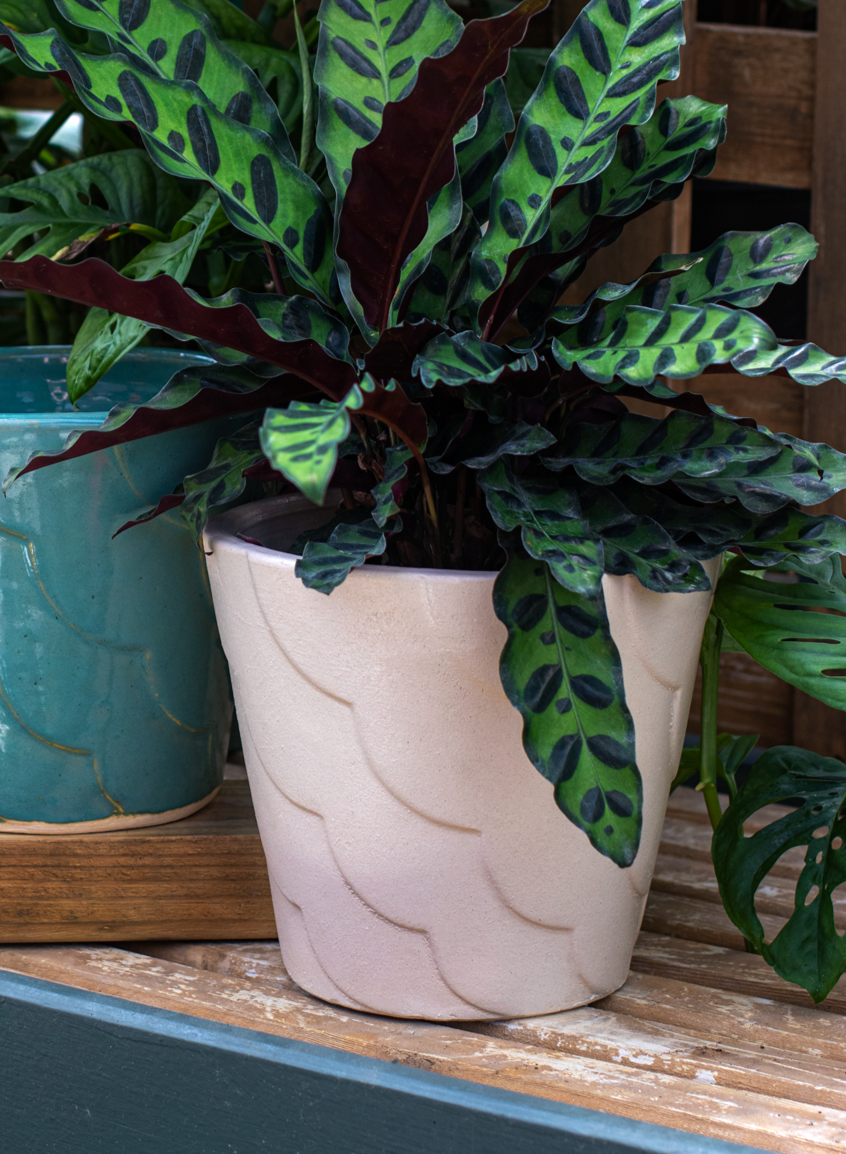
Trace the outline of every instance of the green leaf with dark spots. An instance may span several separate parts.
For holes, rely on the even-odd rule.
[[[472,259],[472,277],[469,294],[477,307],[503,284],[509,256],[516,248],[539,241],[548,230],[553,197],[558,190],[588,182],[609,165],[617,149],[617,134],[623,126],[644,124],[654,111],[657,80],[675,78],[679,67],[679,45],[684,41],[680,0],[656,0],[648,5],[625,5],[626,19],[617,19],[621,10],[617,0],[591,0],[550,56],[539,87],[523,111],[510,152],[493,183],[489,228]]]
[[[349,410],[361,407],[363,395],[355,385],[346,399],[338,404],[325,399],[317,404],[293,401],[286,410],[267,409],[260,430],[261,446],[271,465],[288,479],[310,500],[317,504],[323,504],[328,486],[337,463],[338,447],[350,433]]]
[[[322,0],[318,15],[321,24],[315,71],[320,97],[317,143],[326,158],[329,175],[341,203],[349,180],[353,151],[376,138],[380,130],[385,103],[401,100],[414,85],[421,60],[434,55],[443,55],[456,42],[462,26],[460,18],[441,0]]]
[[[324,197],[313,181],[294,164],[289,145],[283,150],[265,130],[240,121],[235,114],[220,110],[194,81],[168,79],[123,53],[105,56],[81,55],[51,33],[22,37],[0,25],[12,39],[20,56],[41,72],[61,67],[72,73],[77,95],[92,112],[105,119],[134,122],[155,162],[175,176],[207,181],[217,190],[228,217],[244,232],[281,248],[293,279],[327,304],[336,297],[330,214]],[[284,132],[275,107],[271,105],[280,129]]]
[[[293,162],[294,155],[277,109],[256,74],[218,39],[211,22],[204,14],[179,1],[128,4],[123,0],[99,0],[95,5],[88,0],[57,0],[67,17],[79,26],[103,33],[110,38],[115,53],[127,54],[142,71],[173,81],[196,83],[210,102],[222,113],[269,135],[278,149]]]
[[[386,545],[385,532],[369,515],[356,523],[337,524],[326,541],[309,540],[306,544],[302,556],[296,565],[295,572],[305,585],[327,595],[349,575],[351,569],[363,565],[368,556],[378,556],[384,552]]]
[[[414,360],[412,371],[426,387],[431,389],[439,382],[455,387],[463,385],[472,381],[489,384],[493,383],[507,370],[511,373],[521,373],[535,370],[538,366],[538,359],[532,350],[521,356],[505,347],[482,341],[471,330],[452,336],[443,333],[432,340]]]
[[[588,318],[587,325],[571,328],[553,341],[552,350],[556,360],[566,370],[576,367],[593,380],[608,385],[617,377],[628,384],[651,384],[659,375],[675,379],[687,379],[700,375],[708,365],[730,363],[740,352],[777,348],[776,338],[767,325],[751,313],[711,304],[700,308],[673,304],[664,310],[626,304],[619,318],[607,334],[603,332],[600,313]]]
[[[485,494],[488,508],[493,520],[502,531],[519,529],[523,546],[531,557],[546,562],[552,575],[558,583],[576,593],[595,598],[600,595],[601,581],[604,567],[602,544],[592,533],[582,513],[577,495],[572,491],[551,481],[517,477],[506,460],[499,460],[478,475],[478,482]]]
[[[784,225],[764,233],[728,232],[707,248],[684,257],[662,256],[651,265],[644,277],[623,294],[612,292],[617,286],[603,286],[581,306],[556,309],[551,319],[568,324],[583,322],[589,316],[585,329],[590,331],[590,342],[608,337],[629,305],[665,310],[676,304],[696,306],[720,302],[751,309],[765,301],[777,283],[793,284],[817,253],[818,245],[811,235],[798,225]],[[688,266],[678,273],[680,258]],[[659,278],[660,272],[673,272],[672,276]]]
[[[385,450],[385,473],[383,479],[371,489],[371,496],[377,501],[371,517],[380,528],[384,528],[389,518],[400,512],[395,493],[396,486],[401,486],[407,475],[408,462],[412,459],[413,455],[409,449],[403,446],[389,447]]]
[[[701,564],[679,547],[657,517],[634,514],[620,501],[612,490],[581,483],[576,487],[584,520],[591,535],[603,545],[605,572],[620,576],[633,574],[645,588],[659,593],[676,592],[711,591],[711,582]]]
[[[471,209],[465,205],[461,220],[457,228],[433,247],[429,262],[414,286],[407,319],[413,323],[425,318],[442,323],[451,323],[454,311],[462,302],[470,253],[480,237],[480,231]]]
[[[633,127],[619,136],[614,157],[608,167],[590,180],[569,190],[551,209],[549,229],[542,239],[524,250],[508,279],[516,290],[531,280],[532,269],[536,264],[545,270],[555,265],[554,254],[561,254],[557,263],[567,262],[567,254],[578,249],[605,218],[625,218],[637,212],[650,199],[668,199],[668,188],[681,192],[682,183],[701,167],[703,154],[711,154],[725,137],[725,107],[707,103],[695,97],[665,100],[642,127]],[[521,313],[522,322],[532,331],[542,318],[525,309]],[[667,269],[684,266],[697,260],[695,256],[682,258],[667,257]],[[525,297],[525,288],[512,296],[506,292],[507,305],[515,305]],[[558,310],[552,315],[563,318],[570,312],[588,311],[587,306]],[[543,312],[550,307],[557,297],[550,297]],[[649,303],[634,298],[628,303]]]
[[[462,195],[465,203],[473,212],[477,220],[482,223],[488,220],[490,194],[493,177],[505,158],[507,151],[505,136],[514,129],[514,119],[505,88],[501,79],[497,79],[487,88],[482,109],[478,115],[476,132],[472,137],[456,146],[456,156],[461,182]],[[514,66],[515,48],[512,52],[509,73]]]
[[[732,367],[746,376],[758,377],[782,370],[803,386],[816,386],[833,379],[846,383],[846,357],[833,357],[811,342],[800,345],[779,345],[771,349],[758,348],[739,354],[732,359]]]
[[[244,471],[262,460],[264,455],[259,440],[257,423],[253,422],[236,432],[218,441],[209,464],[204,470],[186,477],[183,482],[184,500],[179,510],[198,540],[201,536],[204,528],[214,508],[226,505],[241,496],[246,486]]]
[[[449,473],[460,464],[475,469],[486,468],[505,455],[529,457],[554,444],[554,436],[540,425],[532,425],[521,422],[476,423],[466,436],[451,440],[444,451],[426,458],[430,471],[440,474]]]
[[[643,798],[641,777],[635,761],[634,726],[626,704],[619,653],[611,637],[601,590],[594,600],[577,595],[559,584],[542,561],[512,555],[497,579],[494,592],[494,611],[508,629],[508,638],[499,667],[505,693],[524,718],[523,744],[530,761],[553,784],[556,803],[571,821],[586,833],[594,847],[624,869],[634,861],[640,844]]]
[[[833,894],[846,880],[846,766],[841,761],[789,746],[778,746],[765,752],[723,816],[714,835],[712,853],[722,901],[731,920],[781,977],[804,988],[818,1004],[826,997],[846,970],[846,942],[835,921]],[[769,943],[755,907],[755,895],[774,866],[794,846],[805,849],[804,863],[797,879],[793,913]],[[767,806],[799,798],[801,804],[746,837],[743,824],[762,817]]]
[[[674,410],[663,421],[629,412],[608,423],[572,425],[554,453],[542,458],[545,466],[557,472],[572,466],[583,480],[598,485],[610,484],[625,474],[647,485],[658,485],[671,480],[689,497],[708,503],[735,498],[755,513],[767,513],[791,501],[810,506],[828,498],[846,484],[846,456],[823,444],[812,445],[786,434],[774,434],[762,427],[750,428],[716,415],[709,418]]]

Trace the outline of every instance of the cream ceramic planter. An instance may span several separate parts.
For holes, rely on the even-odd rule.
[[[551,1013],[602,998],[624,983],[652,875],[669,787],[682,745],[709,594],[652,594],[631,577],[604,578],[611,629],[620,650],[644,783],[644,831],[635,864],[623,870],[599,854],[556,807],[551,786],[530,764],[521,748],[521,717],[504,696],[497,668],[507,633],[492,611],[493,574],[370,566],[355,571],[329,597],[304,587],[294,574],[295,556],[277,551],[329,515],[296,495],[242,507],[213,522],[206,534],[207,562],[222,641],[229,659],[249,779],[269,869],[283,959],[296,983],[327,1001],[383,1014],[434,1019],[491,1019]]]

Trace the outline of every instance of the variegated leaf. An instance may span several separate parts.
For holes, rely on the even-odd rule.
[[[487,221],[491,186],[494,175],[504,161],[507,151],[505,136],[514,129],[514,119],[502,79],[497,79],[487,87],[483,106],[478,115],[476,131],[472,137],[456,146],[456,157],[461,180],[462,198],[480,223]]]
[[[601,542],[594,536],[582,514],[578,497],[574,491],[551,480],[517,477],[506,460],[501,459],[479,474],[478,482],[485,494],[488,509],[496,525],[505,532],[519,529],[523,546],[530,557],[545,562],[556,581],[567,589],[590,598],[598,598],[603,571],[603,551]]]
[[[244,471],[263,460],[263,452],[259,443],[257,422],[252,422],[236,432],[220,439],[217,443],[211,460],[204,470],[186,477],[183,482],[184,499],[180,507],[180,514],[187,523],[198,540],[214,508],[225,505],[242,495],[246,486]]]
[[[640,773],[635,761],[634,726],[626,704],[620,656],[611,637],[603,596],[591,599],[575,594],[555,581],[545,563],[512,554],[496,581],[493,607],[510,634],[501,658],[500,672],[505,693],[524,718],[523,744],[530,761],[553,784],[556,803],[571,821],[586,833],[594,847],[622,868],[632,865],[639,849],[642,820],[643,793]]]
[[[341,201],[349,182],[353,151],[376,138],[380,130],[384,104],[402,99],[414,85],[421,60],[448,52],[458,38],[463,22],[442,0],[322,0],[317,18],[321,24],[315,73],[321,99],[316,143],[325,156],[330,177]]]
[[[339,446],[350,433],[349,410],[360,408],[363,399],[357,385],[344,401],[337,403],[325,400],[315,404],[294,401],[285,409],[267,409],[259,432],[261,446],[272,467],[280,472],[310,500],[316,504],[323,504],[329,484],[337,462]]]
[[[607,338],[628,306],[635,305],[664,310],[674,304],[697,306],[721,302],[745,308],[753,308],[765,301],[776,284],[793,284],[816,255],[819,246],[811,235],[799,225],[787,224],[763,233],[727,232],[706,249],[684,256],[662,256],[653,263],[640,281],[622,291],[622,286],[603,285],[583,305],[558,308],[551,315],[551,320],[566,324],[585,323],[578,336],[586,345]],[[661,272],[672,272],[673,276],[659,277]]]
[[[661,593],[674,592],[709,591],[711,583],[702,565],[677,544],[658,518],[645,514],[636,515],[620,501],[612,489],[580,483],[575,486],[584,519],[592,536],[603,544],[605,572],[617,575],[634,575],[645,588]]]
[[[440,474],[447,474],[461,464],[474,469],[485,469],[505,455],[530,457],[555,443],[554,435],[539,425],[531,425],[522,421],[514,423],[502,421],[494,423],[475,422],[467,434],[461,435],[462,418],[458,418],[455,423],[460,427],[452,429],[447,424],[445,442],[439,451],[426,458],[430,471]]]
[[[22,37],[0,25],[11,37],[19,56],[38,71],[67,70],[73,78],[78,97],[96,114],[107,119],[134,122],[155,162],[176,176],[208,181],[218,192],[228,216],[243,231],[282,249],[290,272],[297,282],[327,303],[337,297],[331,241],[331,220],[325,198],[312,180],[295,165],[289,146],[284,152],[263,128],[256,128],[240,119],[240,103],[221,110],[192,79],[168,79],[123,52],[101,57],[76,53],[65,41],[51,33]],[[252,70],[239,66],[261,88]],[[178,0],[162,0],[161,10]],[[280,129],[284,133],[278,114],[269,100]]]
[[[462,303],[470,254],[480,235],[479,227],[471,209],[465,205],[461,220],[457,228],[437,244],[432,250],[430,261],[414,286],[406,320],[416,323],[425,318],[445,325],[453,321],[453,313]],[[452,327],[462,327],[454,323]]]
[[[238,121],[268,134],[278,149],[294,162],[294,154],[275,105],[251,68],[247,68],[217,37],[207,17],[179,0],[99,0],[93,4],[88,0],[56,0],[65,14],[75,25],[106,34],[114,52],[125,54],[141,71],[171,80],[196,83],[217,109]]]
[[[435,246],[446,241],[456,229],[461,219],[463,207],[460,178],[457,172],[455,178],[435,195],[427,206],[428,216],[428,226],[424,238],[407,258],[402,268],[394,298],[391,305],[389,321],[392,328],[398,324],[407,306],[406,296],[429,265]]]
[[[682,379],[699,376],[708,365],[729,363],[740,353],[758,349],[769,350],[778,346],[775,336],[765,323],[749,312],[713,305],[700,306],[672,305],[663,310],[625,304],[621,315],[607,334],[602,330],[595,341],[590,316],[586,327],[571,328],[553,341],[552,352],[561,367],[568,370],[577,367],[589,378],[603,384],[611,384],[616,377],[629,384],[649,385],[659,376]]]
[[[812,445],[786,434],[773,434],[761,427],[750,428],[716,416],[710,419],[676,411],[661,421],[629,412],[607,424],[580,423],[569,428],[556,452],[541,459],[553,471],[573,467],[579,476],[592,484],[610,484],[624,474],[648,485],[659,485],[671,480],[688,496],[709,503],[735,498],[753,512],[764,513],[780,508],[792,499],[801,505],[815,505],[846,486],[846,456],[823,444]]]
[[[644,124],[654,111],[657,80],[675,78],[679,67],[679,46],[684,40],[680,0],[591,0],[550,56],[540,85],[520,117],[514,143],[492,186],[490,226],[471,260],[472,276],[469,294],[477,307],[503,285],[509,257],[516,248],[537,242],[548,230],[554,194],[561,189],[589,181],[609,165],[617,148],[617,135],[622,126]]]
[[[633,127],[620,135],[613,160],[604,171],[585,183],[571,189],[552,207],[549,228],[542,238],[523,252],[514,252],[517,259],[497,309],[497,317],[504,318],[520,306],[537,276],[568,260],[568,256],[594,241],[607,243],[613,219],[635,216],[654,197],[665,199],[668,186],[675,186],[679,191],[694,169],[701,168],[703,152],[709,156],[725,136],[725,106],[712,105],[695,97],[665,100],[642,127]],[[555,299],[552,295],[540,315],[533,311],[521,312],[521,321],[533,332]],[[567,284],[579,274],[580,265],[575,263]]]
[[[413,455],[407,447],[401,446],[389,447],[385,450],[385,473],[383,479],[371,489],[371,495],[376,503],[372,511],[372,517],[379,528],[384,528],[389,518],[399,513],[398,497],[397,490],[402,490],[406,482],[408,464]]]
[[[820,564],[835,554],[846,554],[846,523],[834,515],[813,515],[791,505],[763,514],[754,513],[739,503],[699,506],[676,501],[667,493],[622,477],[610,489],[616,500],[637,518],[652,517],[672,539],[685,557],[700,560],[712,558],[727,550],[740,549],[750,566],[768,568],[785,561]]]
[[[327,595],[349,575],[351,569],[362,566],[368,557],[381,555],[387,546],[385,532],[370,515],[364,515],[355,522],[344,521],[335,525],[331,532],[321,541],[315,533],[306,544],[302,556],[296,565],[295,572],[305,585]]]
[[[483,383],[493,383],[505,372],[521,373],[537,370],[538,360],[533,350],[521,356],[504,347],[481,341],[471,330],[453,336],[442,334],[429,343],[415,359],[412,372],[415,376],[419,375],[426,388],[432,388],[439,382],[452,386],[459,386],[472,381]]]

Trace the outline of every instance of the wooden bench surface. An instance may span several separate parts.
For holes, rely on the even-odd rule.
[[[137,941],[119,944],[7,944],[0,947],[0,969],[181,1014],[362,1055],[559,1102],[572,1104],[784,1154],[846,1150],[846,980],[817,1008],[801,990],[782,981],[759,957],[744,952],[742,939],[721,908],[709,856],[710,831],[700,797],[682,789],[671,800],[654,883],[628,981],[617,993],[588,1007],[535,1019],[451,1025],[395,1020],[335,1008],[302,992],[285,972],[276,941]],[[791,885],[802,861],[795,852],[768,881],[765,915],[769,930],[776,930],[792,908]],[[232,782],[226,790],[240,799],[241,837],[248,837],[250,822],[242,783]],[[115,842],[154,840],[151,830],[112,836]],[[171,873],[170,898],[179,902],[180,880]],[[245,909],[245,920],[256,917],[257,909]],[[187,837],[176,829],[170,840]]]

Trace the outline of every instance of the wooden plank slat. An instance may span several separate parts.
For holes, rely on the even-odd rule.
[[[841,1061],[828,1063],[818,1057],[802,1058],[788,1049],[757,1045],[744,1038],[730,1042],[712,1032],[703,1038],[682,1028],[671,1028],[621,1013],[590,1007],[540,1018],[478,1024],[472,1027],[476,1032],[508,1042],[544,1047],[555,1052],[578,1055],[637,1069],[646,1069],[697,1082],[841,1110],[846,1106],[846,1074]]]
[[[704,100],[729,106],[728,138],[720,149],[713,177],[725,180],[799,188],[810,188],[815,107],[816,33],[779,29],[697,23],[696,32],[693,92]],[[831,71],[833,80],[839,64]]]
[[[846,1049],[846,1022],[841,1015],[731,991],[703,987],[694,983],[643,973],[632,973],[623,987],[596,1005],[604,1009],[677,1028],[720,1044],[724,1041],[743,1043],[765,1053],[770,1050],[787,1051],[830,1063],[843,1072]]]
[[[643,930],[669,937],[683,938],[688,941],[720,946],[735,951],[745,951],[745,942],[741,933],[729,919],[722,906],[712,902],[677,894],[652,891],[648,898],[642,926]],[[767,940],[771,941],[783,926],[786,919],[766,914],[759,914]]]
[[[0,968],[167,1009],[406,1064],[493,1086],[603,1110],[780,1152],[841,1151],[846,1147],[846,1111],[686,1079],[573,1054],[561,1056],[537,1045],[514,1045],[464,1030],[421,1022],[405,1022],[335,1009],[303,994],[259,979],[236,979],[108,947],[7,947],[0,948]]]
[[[812,999],[804,990],[781,979],[761,957],[698,941],[685,940],[642,931],[636,943],[631,964],[632,971],[685,981],[710,989],[738,992],[787,1004],[815,1008]],[[823,1002],[821,1009],[829,1013],[846,1014],[846,978],[842,978]]]
[[[184,939],[271,937],[276,933],[265,861],[246,780],[226,780],[218,797],[206,808],[184,820],[154,828],[85,835],[30,835],[0,834],[0,941],[109,941],[166,937]]]

